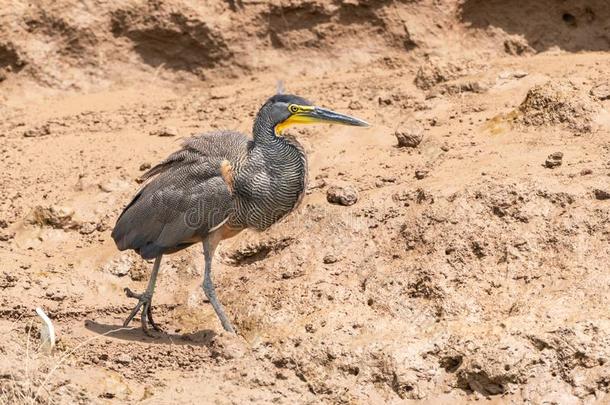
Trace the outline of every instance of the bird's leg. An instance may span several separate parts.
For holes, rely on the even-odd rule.
[[[157,331],[161,331],[161,328],[157,325],[152,316],[152,293],[148,295],[148,290],[141,294],[134,293],[133,291],[128,288],[124,289],[127,297],[131,298],[135,298],[139,300],[138,304],[134,308],[125,322],[124,325],[125,327],[130,322],[137,313],[140,307],[142,307],[141,323],[143,331],[148,335],[148,323]]]
[[[144,293],[140,294],[132,292],[129,288],[125,288],[126,295],[130,298],[136,298],[139,300],[125,321],[123,325],[125,328],[129,324],[141,308],[141,323],[142,329],[148,336],[149,332],[147,322],[148,321],[155,330],[160,331],[161,329],[154,321],[152,317],[152,299],[155,287],[157,277],[160,266],[162,255],[159,255],[155,260],[147,288]]]
[[[212,305],[224,329],[231,333],[235,333],[235,330],[225,313],[222,305],[217,298],[211,275],[212,258],[217,243],[210,244],[210,238],[208,235],[203,242],[203,246],[205,261],[205,265],[203,289],[206,296]]]

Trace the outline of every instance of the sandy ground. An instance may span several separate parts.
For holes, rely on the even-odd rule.
[[[0,16],[0,315],[0,403],[359,403],[455,403],[475,401],[573,404],[610,402],[610,7],[606,2],[505,1],[304,1],[118,2],[113,5],[63,1],[33,4],[10,1]],[[305,146],[310,160],[309,189],[299,210],[263,234],[247,231],[222,244],[214,260],[217,292],[239,331],[237,336],[225,334],[201,289],[203,258],[199,245],[164,259],[155,297],[155,317],[165,331],[148,338],[136,327],[120,328],[134,302],[124,296],[123,287],[143,291],[152,265],[131,252],[118,252],[109,234],[118,215],[138,187],[141,173],[179,147],[181,138],[222,127],[249,133],[257,108],[274,93],[277,79],[283,79],[288,91],[373,123],[370,129],[315,126],[290,130]],[[59,343],[50,355],[39,348],[37,306],[44,308],[55,324]],[[349,207],[328,203],[327,192],[335,186],[356,189],[359,201]]]

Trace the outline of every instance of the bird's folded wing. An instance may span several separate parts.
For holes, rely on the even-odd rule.
[[[173,251],[198,241],[210,230],[221,224],[230,213],[232,198],[226,184],[220,176],[215,164],[206,165],[207,164],[183,164],[167,167],[147,184],[135,197],[121,215],[113,231],[112,236],[120,250],[135,249],[145,258],[152,258],[164,253]]]

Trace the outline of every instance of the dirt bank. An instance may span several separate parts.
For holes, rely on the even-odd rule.
[[[287,1],[253,2],[244,0],[199,2],[169,1],[70,2],[0,2],[0,222],[0,374],[0,403],[148,403],[399,403],[417,399],[423,403],[500,402],[604,403],[610,401],[610,93],[610,7],[603,1]],[[215,258],[217,293],[240,332],[237,337],[224,333],[201,289],[203,257],[199,246],[164,258],[155,298],[156,319],[166,331],[149,339],[138,328],[119,328],[134,303],[125,297],[122,288],[144,289],[151,265],[132,253],[118,253],[109,234],[120,210],[138,188],[138,176],[179,146],[180,138],[222,127],[249,132],[256,109],[274,92],[277,79],[284,79],[287,90],[339,111],[350,113],[375,124],[368,130],[320,126],[292,129],[310,155],[310,188],[299,210],[264,234],[246,232],[222,244]],[[59,342],[51,357],[38,350],[37,306],[43,307],[55,323]],[[350,188],[349,205],[329,204],[326,193],[337,186]]]

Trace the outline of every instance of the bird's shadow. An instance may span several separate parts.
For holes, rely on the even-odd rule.
[[[137,341],[145,343],[171,345],[210,346],[217,334],[213,331],[209,329],[187,334],[169,333],[162,331],[157,331],[151,330],[152,337],[145,334],[140,327],[122,327],[115,325],[105,324],[90,320],[85,320],[85,328],[94,333],[112,338],[128,341]]]

